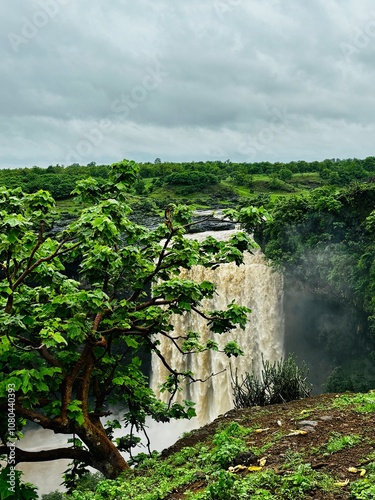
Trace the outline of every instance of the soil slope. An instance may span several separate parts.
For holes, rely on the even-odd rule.
[[[193,446],[202,441],[209,441],[218,429],[231,422],[237,422],[244,427],[257,427],[256,431],[249,436],[249,448],[258,449],[269,446],[263,455],[266,460],[262,471],[271,470],[280,475],[286,475],[290,472],[286,466],[287,457],[300,455],[302,463],[310,463],[312,469],[325,472],[332,476],[337,484],[338,492],[329,493],[318,490],[308,493],[304,498],[320,500],[359,498],[351,495],[350,490],[351,482],[366,478],[367,468],[373,466],[375,459],[375,395],[370,392],[370,404],[345,404],[345,396],[336,394],[325,394],[283,404],[230,411],[213,422],[181,439],[162,453],[162,457],[167,457],[188,446]],[[168,500],[177,500],[186,498],[185,492],[201,491],[207,487],[206,478],[200,478],[195,483],[184,486],[164,497]],[[335,451],[330,448],[328,443],[334,443],[335,439],[343,444],[343,448]],[[242,475],[252,473],[246,468],[232,473]],[[348,402],[355,395],[347,395]]]

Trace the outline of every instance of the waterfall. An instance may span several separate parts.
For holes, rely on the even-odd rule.
[[[171,366],[178,371],[192,370],[195,377],[207,381],[186,385],[178,395],[179,402],[185,399],[195,401],[199,425],[205,424],[233,407],[230,366],[233,373],[237,370],[239,378],[246,372],[252,372],[260,376],[262,365],[262,356],[271,362],[278,360],[283,356],[284,323],[283,318],[283,276],[271,268],[259,250],[253,254],[245,253],[243,265],[238,266],[234,263],[224,264],[213,270],[198,265],[189,271],[183,270],[180,276],[199,282],[205,280],[213,282],[216,286],[217,293],[213,299],[202,301],[202,309],[224,309],[234,299],[237,304],[248,307],[252,310],[245,330],[238,328],[224,335],[212,334],[202,318],[194,313],[173,316],[174,335],[179,336],[190,330],[201,332],[203,343],[212,338],[219,342],[219,347],[223,347],[228,341],[235,339],[241,347],[245,354],[237,358],[228,358],[222,353],[211,351],[197,354],[181,355],[165,337],[161,338],[160,350]],[[165,380],[168,372],[157,356],[153,353],[152,364],[151,386],[160,399],[167,401],[169,394],[160,392],[160,386]],[[213,373],[218,375],[210,377]]]

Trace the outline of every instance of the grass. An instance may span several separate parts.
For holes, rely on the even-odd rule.
[[[327,444],[322,447],[327,451],[323,454],[326,455],[336,453],[346,448],[349,448],[361,442],[362,438],[358,435],[343,435],[339,433],[333,432]]]
[[[319,485],[320,490],[328,492],[335,490],[334,481],[326,474],[312,470],[311,465],[302,463],[302,457],[288,455],[286,462],[288,474],[280,475],[271,470],[262,471],[263,466],[245,467],[238,474],[226,468],[239,452],[246,450],[245,438],[255,431],[244,428],[235,422],[213,435],[212,446],[199,444],[193,447],[187,447],[162,462],[155,459],[146,460],[138,471],[129,471],[118,481],[103,481],[97,488],[95,494],[74,493],[72,497],[78,500],[112,498],[127,498],[135,500],[160,500],[185,485],[196,484],[200,480],[203,486],[196,491],[186,491],[185,500],[237,500],[250,498],[267,499],[294,499],[304,498],[305,493],[312,491]]]
[[[338,397],[336,399],[332,406],[336,408],[344,408],[350,406],[354,407],[354,410],[360,413],[371,413],[375,412],[375,389],[365,394],[345,394]]]
[[[249,498],[261,500],[294,500],[338,498],[345,500],[367,500],[375,498],[375,435],[371,423],[375,409],[371,406],[375,398],[375,392],[364,394],[321,395],[281,405],[270,405],[265,408],[255,408],[236,410],[202,429],[190,432],[174,450],[162,458],[156,454],[151,458],[145,458],[137,468],[128,470],[116,480],[106,480],[99,483],[94,490],[75,491],[70,498],[77,500],[114,500],[118,499],[141,500],[244,500]],[[291,429],[298,429],[298,420],[309,417],[318,422],[317,431],[305,435],[291,434]],[[238,461],[239,453],[253,454],[250,463]],[[328,414],[332,417],[328,420],[318,419]]]

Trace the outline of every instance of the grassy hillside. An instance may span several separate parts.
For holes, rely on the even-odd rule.
[[[326,394],[284,404],[230,411],[210,424],[185,436],[159,456],[144,461],[115,481],[104,481],[98,484],[95,491],[76,491],[72,496],[77,500],[131,499],[136,500],[195,500],[288,499],[292,500],[305,499],[323,500],[338,499],[375,499],[375,390],[366,394]]]

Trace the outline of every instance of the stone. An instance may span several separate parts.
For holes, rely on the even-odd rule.
[[[317,426],[318,422],[317,421],[309,420],[301,420],[303,421],[299,421],[298,424],[299,427],[303,427],[307,426],[309,427],[313,427]]]

